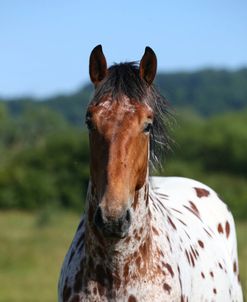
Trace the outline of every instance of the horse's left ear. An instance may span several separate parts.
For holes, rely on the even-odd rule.
[[[140,77],[146,81],[148,85],[151,85],[155,77],[157,69],[157,60],[156,56],[154,52],[151,48],[147,46],[145,49],[145,52],[141,60],[140,65]]]
[[[89,72],[91,80],[96,87],[98,83],[103,80],[106,75],[107,71],[107,63],[105,57],[103,53],[102,47],[101,45],[97,45],[92,51],[90,56],[89,63]]]

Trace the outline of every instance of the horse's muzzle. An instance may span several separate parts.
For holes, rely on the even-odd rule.
[[[115,238],[121,239],[127,236],[131,222],[131,216],[130,211],[129,209],[124,212],[123,215],[118,218],[107,218],[104,214],[100,206],[98,206],[95,213],[94,218],[94,223],[97,228],[104,236],[104,237]]]

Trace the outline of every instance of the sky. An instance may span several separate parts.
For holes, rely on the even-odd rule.
[[[163,72],[188,71],[211,67],[235,69],[247,66],[247,0],[155,0],[151,1],[129,0],[122,1],[78,0],[1,0],[0,5],[0,97],[7,97],[24,96],[46,97],[62,93],[71,93],[82,87],[89,81],[88,68],[88,59],[91,51],[97,44],[102,44],[108,65],[117,62],[140,60],[144,52],[145,46],[153,47],[158,59],[158,70]]]

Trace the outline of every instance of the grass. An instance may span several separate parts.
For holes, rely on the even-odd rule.
[[[65,254],[71,241],[76,227],[80,217],[70,213],[64,214],[54,212],[54,217],[50,217],[44,222],[44,214],[42,213],[37,215],[17,212],[1,212],[0,218],[0,302],[25,302],[57,301],[57,282],[61,265]]]
[[[57,301],[57,282],[62,262],[71,241],[79,220],[79,216],[70,212],[64,213],[53,211],[36,214],[17,212],[0,212],[0,301],[3,302],[41,302]],[[247,290],[247,238],[246,234],[247,226],[247,222],[238,222],[237,226],[239,250],[240,267],[240,271],[243,287]]]

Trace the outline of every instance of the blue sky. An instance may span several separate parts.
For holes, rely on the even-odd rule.
[[[42,97],[64,92],[68,93],[77,89],[88,81],[88,58],[93,47],[98,44],[102,44],[109,65],[114,62],[140,60],[146,45],[151,46],[157,54],[159,71],[195,70],[205,67],[230,68],[235,69],[247,65],[247,0],[206,0],[202,1],[194,0],[165,0],[143,1],[136,0],[114,1],[52,0],[2,0],[0,6],[0,95],[5,97],[27,95]]]

